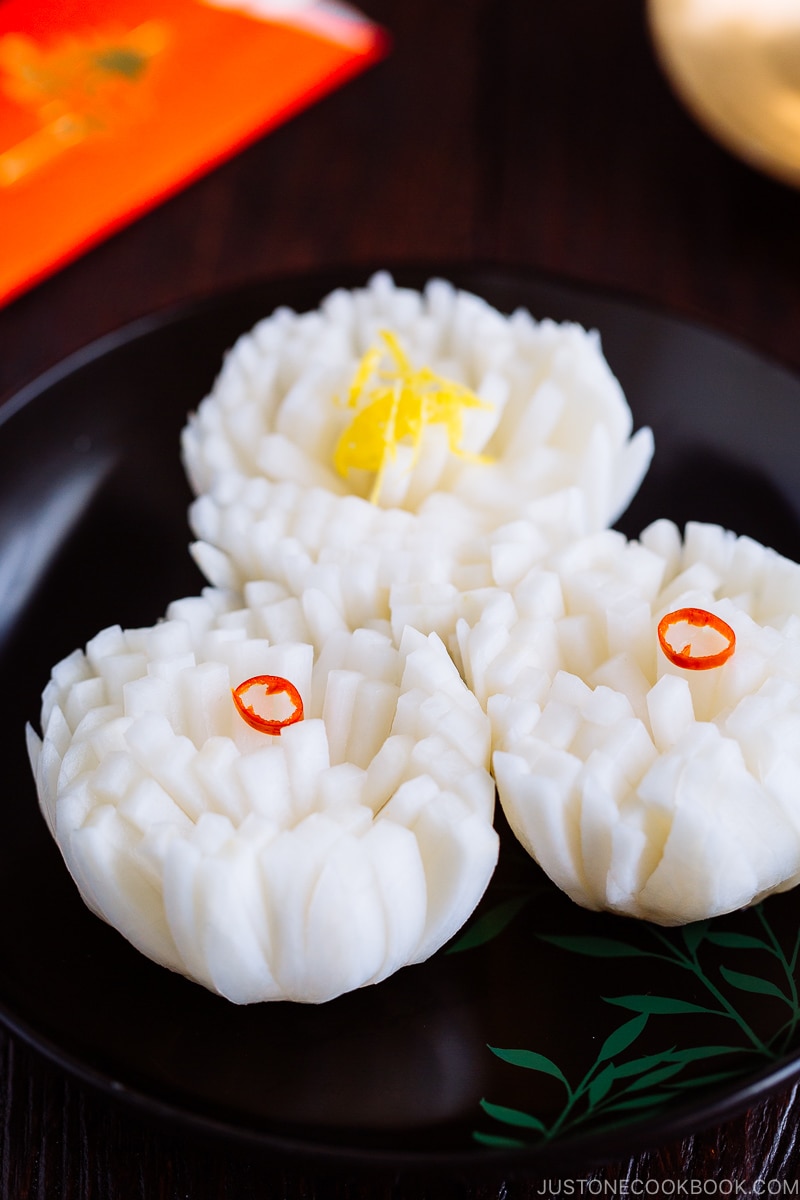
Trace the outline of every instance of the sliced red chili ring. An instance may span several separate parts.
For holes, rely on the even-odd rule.
[[[247,679],[232,690],[233,699],[239,713],[248,725],[261,732],[279,737],[282,729],[303,719],[303,701],[295,686],[288,680],[282,677],[269,675],[261,675]],[[264,718],[254,711],[253,706],[245,703],[243,695],[254,687],[263,687],[267,696],[285,693],[295,708],[287,718],[275,720]]]
[[[715,668],[724,664],[734,652],[736,639],[733,629],[719,617],[705,609],[689,607],[667,613],[660,621],[658,627],[658,636],[662,651],[673,664],[688,670],[703,670]],[[695,628],[712,628],[726,640],[727,644],[717,653],[705,655],[693,655],[690,644],[685,645],[680,651],[674,649],[667,640],[667,633],[670,627],[683,622]]]

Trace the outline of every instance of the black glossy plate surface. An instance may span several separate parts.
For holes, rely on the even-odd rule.
[[[178,456],[178,435],[186,416],[210,387],[226,346],[278,304],[312,308],[333,285],[363,283],[365,275],[261,284],[181,312],[149,318],[82,352],[29,387],[0,411],[0,724],[6,783],[0,869],[0,1015],[14,1029],[68,1069],[162,1117],[266,1147],[368,1162],[460,1164],[611,1157],[733,1114],[800,1071],[799,896],[787,893],[752,911],[675,932],[581,911],[558,893],[504,831],[500,866],[480,909],[454,947],[378,986],[315,1008],[280,1003],[238,1008],[148,962],[84,908],[39,815],[24,746],[23,723],[38,718],[40,693],[53,663],[107,624],[146,625],[156,621],[169,601],[203,586],[187,552],[189,492]],[[800,380],[721,336],[619,300],[507,272],[473,269],[450,274],[506,311],[523,304],[537,316],[573,319],[600,330],[608,359],[627,391],[637,425],[652,424],[656,437],[655,463],[622,526],[632,536],[655,517],[716,521],[800,559],[800,480],[795,465],[800,423]],[[420,285],[426,276],[399,272],[400,281]]]

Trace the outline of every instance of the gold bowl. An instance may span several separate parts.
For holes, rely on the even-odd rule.
[[[800,0],[648,0],[648,14],[651,32],[661,64],[674,89],[698,122],[723,145],[754,167],[795,186],[800,186]]]

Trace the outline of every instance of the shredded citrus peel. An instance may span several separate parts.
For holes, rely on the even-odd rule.
[[[233,699],[238,712],[247,724],[258,731],[279,737],[282,729],[303,719],[304,712],[302,698],[293,684],[288,680],[280,676],[262,675],[249,678],[238,685],[232,692]],[[281,719],[269,719],[258,714],[253,706],[246,703],[243,696],[252,688],[263,688],[266,696],[279,695],[285,693],[294,707],[292,712],[288,717]]]
[[[660,621],[658,627],[658,639],[663,652],[670,662],[685,669],[694,670],[703,670],[715,668],[724,664],[733,655],[736,640],[734,630],[719,617],[705,609],[689,607],[667,613]],[[668,630],[681,622],[696,628],[711,628],[721,635],[727,643],[720,651],[711,654],[699,655],[693,653],[691,643],[687,643],[681,650],[676,650],[667,639]]]
[[[351,469],[359,469],[377,473],[368,499],[374,504],[378,504],[387,464],[396,458],[397,447],[403,442],[413,448],[411,470],[418,460],[426,426],[440,423],[446,427],[449,451],[456,456],[474,462],[489,462],[489,457],[460,449],[464,410],[471,408],[489,410],[492,406],[465,386],[436,374],[428,366],[414,370],[395,333],[382,329],[380,336],[384,344],[371,347],[359,362],[347,395],[347,406],[359,410],[340,436],[334,455],[335,469],[346,479]],[[388,357],[391,365],[382,368],[381,364]]]

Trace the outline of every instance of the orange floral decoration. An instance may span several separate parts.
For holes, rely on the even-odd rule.
[[[30,36],[9,33],[0,39],[0,89],[16,104],[33,110],[40,129],[0,154],[0,186],[9,186],[86,138],[111,129],[137,113],[137,91],[153,57],[168,44],[167,25],[152,19],[123,34],[98,33],[63,37],[50,47],[42,47]]]

